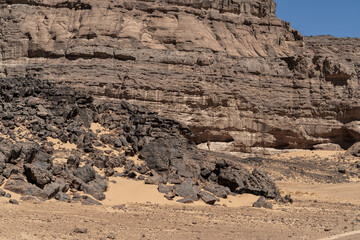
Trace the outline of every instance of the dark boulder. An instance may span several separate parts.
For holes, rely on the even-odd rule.
[[[208,192],[202,191],[201,190],[198,194],[201,199],[207,204],[212,205],[217,201],[220,199],[217,198],[212,194]]]
[[[2,175],[6,178],[10,178],[10,176],[14,174],[18,174],[20,171],[19,172],[19,167],[11,164],[6,164],[6,168],[3,171]]]
[[[192,203],[198,200],[198,198],[193,196],[189,197],[185,197],[176,201],[176,202],[183,203]]]
[[[261,196],[257,201],[253,203],[253,207],[260,208],[261,208],[264,207],[262,208],[272,209],[273,207],[272,203],[270,201],[266,201],[266,198],[262,196]]]
[[[105,197],[106,197],[104,193],[107,189],[107,182],[104,180],[100,179],[96,179],[86,184],[84,184],[83,189],[84,193],[89,194],[95,198],[95,199],[100,200],[100,201],[105,199]]]
[[[77,233],[86,234],[88,230],[85,228],[76,228],[78,227],[74,228],[74,233]]]
[[[73,167],[78,168],[80,163],[80,158],[81,157],[77,156],[70,155],[67,160],[67,164],[71,166],[75,166]]]
[[[97,201],[90,197],[88,197],[82,201],[82,204],[85,205],[102,205],[101,203]]]
[[[246,192],[245,189],[245,181],[250,177],[250,173],[245,169],[240,169],[232,168],[228,167],[228,168],[221,169],[218,178],[218,184],[222,185],[229,188],[232,192]]]
[[[0,186],[2,186],[5,180],[5,177],[1,176],[0,177]]]
[[[204,190],[205,190],[213,194],[217,197],[223,198],[227,198],[228,195],[232,193],[231,192],[229,188],[227,187],[222,186],[217,184],[211,183],[208,184],[204,186]]]
[[[343,166],[341,166],[338,168],[338,172],[344,174],[346,174],[347,170],[347,167]]]
[[[153,141],[143,147],[142,151],[140,153],[139,157],[145,160],[149,168],[158,171],[162,171],[169,170],[170,166],[171,160],[176,159],[183,159],[185,153],[186,153],[185,146],[184,142],[178,139],[165,139],[161,138]]]
[[[0,153],[0,174],[1,174],[6,166],[6,157],[1,151]]]
[[[32,164],[25,164],[24,167],[24,171],[25,175],[28,179],[30,182],[34,183],[38,186],[42,188],[47,184],[51,182],[53,178],[51,172],[47,170],[47,169],[44,165],[40,164],[36,164],[34,163]]]
[[[260,197],[259,197],[257,201],[253,203],[253,207],[260,208],[262,208],[264,205],[266,201],[266,198],[262,196]]]
[[[174,185],[174,191],[176,195],[186,198],[196,199],[197,201],[198,197],[198,193],[200,192],[200,188],[197,186],[195,186],[192,180],[188,178],[184,182],[179,185]]]
[[[219,184],[224,186],[229,187],[232,192],[241,193],[250,193],[263,196],[270,198],[275,198],[280,196],[279,190],[274,182],[263,172],[255,168],[251,174],[244,169],[234,168],[227,168],[221,170],[218,180]]]
[[[24,163],[32,163],[34,159],[38,153],[40,149],[40,145],[34,142],[27,142],[21,144],[22,147],[21,156],[24,160]]]
[[[10,204],[19,205],[19,202],[15,199],[10,199],[9,202]]]
[[[52,184],[48,184],[43,188],[45,189],[43,189],[46,194],[48,199],[50,199],[54,197],[55,197],[56,194],[60,191],[60,187],[59,185],[55,183],[50,183]]]
[[[152,176],[149,177],[145,179],[145,184],[149,184],[156,185],[162,184],[160,183],[166,184],[167,180],[159,174],[154,171],[151,171]]]
[[[86,183],[90,182],[91,180],[95,179],[95,171],[93,167],[87,164],[87,165],[84,166],[76,169],[74,172],[74,175],[82,180]]]
[[[44,190],[47,195],[48,198],[50,199],[54,197],[60,193],[62,192],[66,192],[68,189],[68,187],[66,183],[62,179],[58,179],[58,180],[49,184],[45,185]]]
[[[4,154],[6,163],[7,162],[10,162],[15,164],[18,163],[18,159],[21,153],[21,147],[19,144],[15,144],[10,141],[11,140],[6,139],[0,142],[0,152],[2,152]]]
[[[166,185],[162,183],[158,185],[158,191],[161,193],[165,193],[165,194],[170,192],[172,191],[172,187],[170,186],[166,186]]]
[[[271,202],[267,201],[266,201],[263,206],[264,208],[269,209],[273,209],[273,204]]]
[[[71,201],[71,199],[69,195],[63,192],[59,192],[55,195],[55,199],[59,201],[64,202],[70,203]]]
[[[260,170],[255,168],[252,172],[252,173],[249,179],[246,183],[246,187],[250,193],[252,193],[270,198],[275,198],[280,196],[279,190],[274,181],[264,172]]]
[[[35,185],[21,180],[17,180],[9,179],[6,183],[4,187],[4,189],[9,190],[9,191],[24,195],[27,195],[34,196],[46,199],[47,197],[47,195],[44,190],[40,188]]]

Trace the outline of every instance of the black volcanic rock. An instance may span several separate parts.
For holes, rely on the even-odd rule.
[[[274,183],[265,173],[256,169],[251,173],[242,167],[239,162],[225,156],[219,157],[210,152],[198,149],[192,141],[192,132],[183,124],[149,111],[144,108],[121,101],[114,102],[94,99],[85,92],[76,92],[68,87],[59,87],[49,82],[30,78],[20,78],[0,79],[0,106],[6,111],[0,111],[0,119],[4,126],[1,130],[6,135],[0,142],[0,172],[2,179],[9,178],[3,188],[20,194],[47,199],[54,198],[63,202],[81,201],[85,204],[98,204],[94,199],[70,198],[66,191],[82,191],[100,201],[106,198],[107,176],[118,176],[143,179],[145,183],[159,185],[159,191],[166,194],[167,198],[172,199],[175,195],[183,197],[182,202],[193,202],[200,198],[212,205],[220,197],[225,198],[228,194],[249,192],[271,198],[278,197],[279,193]],[[124,166],[124,173],[117,173],[114,168]],[[133,159],[144,160],[139,164]],[[166,186],[167,181],[175,186]],[[209,192],[201,192],[202,187]],[[16,118],[17,122],[10,122]],[[18,129],[14,131],[16,123]]]

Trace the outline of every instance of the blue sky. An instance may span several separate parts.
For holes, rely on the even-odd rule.
[[[277,4],[277,16],[281,19],[290,22],[293,28],[298,29],[304,36],[319,35],[330,35],[338,37],[360,37],[360,0],[274,0]]]

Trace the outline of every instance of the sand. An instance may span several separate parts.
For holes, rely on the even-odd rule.
[[[0,198],[0,223],[2,227],[0,239],[109,239],[113,237],[120,239],[270,239],[360,239],[360,182],[350,174],[351,178],[344,177],[335,171],[339,164],[352,164],[356,159],[343,157],[343,152],[323,151],[300,151],[291,153],[285,153],[273,156],[274,160],[264,161],[260,165],[256,162],[244,163],[245,167],[250,168],[259,167],[264,168],[272,176],[283,176],[276,181],[282,194],[291,194],[294,200],[294,204],[279,204],[273,201],[274,209],[261,209],[250,207],[259,197],[248,194],[231,196],[227,199],[223,199],[214,206],[207,205],[201,201],[190,204],[179,204],[176,200],[170,201],[157,191],[157,186],[144,184],[143,181],[138,181],[116,177],[109,178],[116,183],[110,182],[106,197],[101,206],[84,206],[79,203],[65,204],[53,200],[45,203],[36,204],[20,201],[19,205],[8,204],[8,198]],[[336,176],[330,183],[322,182],[322,175]],[[84,234],[74,233],[74,227],[87,228],[88,232]],[[13,194],[13,198],[19,199],[21,195]],[[141,161],[134,155],[134,161]],[[317,173],[313,176],[311,171]]]
[[[347,183],[331,184],[321,184],[317,183],[311,184],[291,182],[278,182],[277,184],[283,194],[290,194],[297,199],[304,200],[314,200],[328,202],[339,203],[343,203],[360,204],[360,181],[356,182]]]
[[[50,142],[52,142],[54,145],[53,146],[55,150],[72,150],[77,148],[76,144],[68,142],[64,143],[59,140],[60,139],[55,139],[51,137],[47,137],[47,141]]]
[[[91,131],[95,133],[98,133],[100,135],[104,134],[108,134],[112,133],[112,132],[106,129],[99,123],[91,123],[90,128]]]
[[[134,180],[116,177],[110,177],[109,189],[106,193],[106,199],[102,203],[106,205],[118,205],[128,203],[149,203],[153,204],[174,205],[182,206],[182,204],[175,201],[182,198],[177,197],[172,200],[167,200],[164,196],[164,194],[157,192],[157,185],[152,185],[146,184],[142,181],[136,181]],[[224,205],[224,204],[228,207],[251,207],[252,205],[259,197],[251,194],[242,194],[244,195],[230,196],[226,199],[220,199],[220,202],[216,203],[219,205]],[[196,206],[207,206],[202,200],[190,204]],[[116,181],[116,183],[112,183],[111,181]]]

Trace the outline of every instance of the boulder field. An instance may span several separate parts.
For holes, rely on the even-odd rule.
[[[220,198],[225,198],[230,194],[250,193],[282,201],[287,201],[281,197],[277,186],[262,170],[254,168],[251,172],[242,167],[237,158],[198,149],[190,139],[193,134],[189,128],[185,125],[124,101],[95,98],[86,93],[78,92],[69,87],[61,87],[47,81],[30,78],[8,78],[0,80],[0,185],[3,189],[23,195],[23,200],[44,200],[53,198],[67,202],[81,202],[85,204],[97,204],[106,197],[104,193],[107,189],[110,176],[125,177],[143,181],[147,184],[158,184],[158,190],[170,200],[177,196],[183,197],[178,201],[186,203],[201,199],[208,204],[213,204]],[[7,193],[2,190],[3,196]]]

